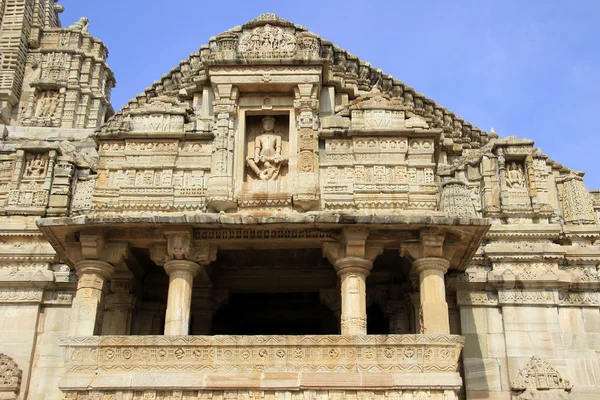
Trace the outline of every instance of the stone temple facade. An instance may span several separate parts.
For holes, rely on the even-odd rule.
[[[109,102],[115,78],[106,63],[107,47],[89,34],[87,18],[61,29],[56,0],[0,0],[0,399],[139,400],[311,400],[600,399],[600,226],[600,194],[586,190],[580,173],[549,159],[532,141],[482,131],[415,90],[297,24],[268,13],[214,37],[115,114]]]

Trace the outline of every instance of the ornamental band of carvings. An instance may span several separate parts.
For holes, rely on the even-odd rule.
[[[596,292],[573,292],[559,292],[559,305],[564,306],[583,306],[596,307],[600,306],[600,293]]]
[[[534,304],[553,305],[557,303],[556,294],[554,291],[539,289],[515,289],[513,290],[500,290],[498,293],[498,298],[499,304]]]
[[[400,372],[404,371],[425,372],[456,371],[458,359],[463,345],[463,337],[451,335],[377,335],[350,337],[345,336],[262,336],[166,337],[109,336],[89,338],[68,337],[60,345],[65,347],[66,367],[68,371],[192,371],[215,372],[350,372]]]
[[[297,239],[301,240],[312,239],[327,239],[336,240],[338,235],[334,233],[314,230],[292,229],[259,230],[255,229],[250,230],[238,229],[233,229],[229,230],[194,230],[194,240],[256,240],[279,239]]]
[[[538,356],[532,356],[528,364],[523,368],[519,372],[518,378],[511,383],[511,389],[515,391],[521,391],[529,389],[545,390],[552,389],[559,389],[570,390],[572,387],[571,383],[567,380],[562,379],[561,375],[545,361]]]
[[[457,291],[457,304],[460,306],[478,305],[483,306],[494,306],[498,305],[498,294],[494,292],[476,291]]]
[[[19,393],[21,382],[22,372],[12,358],[0,352],[0,399],[11,399],[16,398],[15,394]]]
[[[38,303],[42,301],[43,293],[43,289],[31,288],[0,288],[0,303]]]
[[[129,390],[117,391],[70,391],[65,393],[64,400],[86,400],[95,399],[113,400],[117,399],[130,400],[241,400],[304,400],[308,399],[335,400],[351,399],[356,400],[398,400],[407,399],[418,400],[441,399],[452,400],[456,398],[453,390],[433,389],[425,390],[320,390],[301,389],[301,390],[167,390],[155,390],[133,391]]]

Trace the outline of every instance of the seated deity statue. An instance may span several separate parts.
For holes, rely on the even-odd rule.
[[[525,188],[525,181],[523,169],[521,165],[517,165],[517,163],[513,161],[507,171],[507,177],[506,181],[509,188]]]
[[[248,156],[246,159],[247,164],[260,180],[275,180],[279,175],[281,167],[287,163],[287,158],[282,155],[282,139],[275,129],[276,121],[274,117],[266,116],[262,120],[262,132],[255,138],[254,152],[253,156]]]

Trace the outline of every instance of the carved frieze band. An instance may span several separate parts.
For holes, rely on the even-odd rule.
[[[194,230],[194,240],[254,240],[277,239],[337,239],[337,234],[322,231],[301,229],[271,229],[267,230],[247,229],[233,229],[229,230]]]
[[[405,371],[424,372],[456,371],[458,358],[464,342],[460,336],[448,335],[370,335],[366,336],[225,336],[203,337],[199,336],[183,337],[151,336],[140,337],[130,336],[112,336],[81,338],[75,337],[65,338],[61,344],[65,349],[67,371],[188,371],[221,372],[372,372],[380,371],[399,372]]]
[[[0,303],[41,303],[43,296],[43,289],[39,288],[0,288]]]
[[[564,306],[583,306],[596,307],[600,306],[600,293],[591,291],[579,291],[577,292],[571,291],[567,292],[559,292],[559,305]]]
[[[197,390],[190,391],[186,390],[170,390],[158,391],[154,390],[134,391],[129,390],[117,391],[70,391],[65,393],[65,400],[83,400],[96,399],[113,400],[117,399],[124,400],[246,400],[303,400],[307,399],[338,400],[348,399],[357,400],[401,400],[405,399],[418,400],[428,400],[434,398],[454,399],[454,391],[440,389],[412,390],[318,390],[303,389],[303,390]]]
[[[537,304],[541,305],[580,306],[596,307],[600,306],[600,293],[592,291],[576,291],[558,292],[550,290],[538,289],[515,289],[511,290],[501,290],[497,293],[488,291],[458,291],[456,297],[458,306],[494,306],[506,304],[507,305],[517,305],[521,304],[526,305]]]
[[[498,294],[494,292],[480,291],[457,291],[457,304],[460,306],[468,306],[472,305],[483,306],[494,306],[498,305]]]
[[[557,293],[554,291],[539,289],[516,289],[512,290],[500,290],[498,293],[499,304],[515,305],[524,304],[528,304],[553,305],[557,304]]]

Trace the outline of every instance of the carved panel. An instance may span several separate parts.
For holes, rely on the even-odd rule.
[[[471,192],[463,182],[457,181],[444,182],[441,197],[441,202],[440,207],[442,211],[446,212],[448,216],[452,217],[467,218],[472,218],[476,217],[475,209],[471,197]]]
[[[302,389],[298,390],[263,390],[258,388],[253,390],[238,390],[234,389],[220,390],[157,390],[153,389],[141,390],[101,390],[79,391],[66,391],[64,400],[83,400],[96,399],[113,400],[119,398],[137,400],[190,400],[194,399],[201,400],[304,400],[308,399],[331,400],[343,400],[347,399],[362,400],[399,400],[406,399],[421,400],[440,399],[444,398],[455,399],[455,390],[435,388],[424,390],[407,389],[369,390],[347,390],[343,389],[329,390]]]
[[[14,360],[5,354],[0,353],[0,398],[7,399],[16,399],[16,394],[19,393],[21,384],[22,372]]]
[[[547,362],[538,356],[533,356],[525,367],[522,368],[519,372],[518,378],[511,382],[511,389],[515,391],[521,391],[529,389],[541,390],[558,389],[570,390],[572,386],[568,380],[563,379],[559,373]]]
[[[251,31],[244,31],[239,39],[238,50],[241,57],[246,58],[293,58],[296,53],[296,38],[294,28],[287,28],[266,24],[266,25],[253,28]]]
[[[562,201],[565,223],[582,224],[592,224],[596,223],[595,217],[593,209],[592,199],[584,185],[583,181],[578,177],[572,176],[564,180]]]
[[[169,337],[108,336],[97,338],[66,338],[62,345],[66,347],[66,367],[68,371],[194,371],[217,372],[294,372],[307,371],[352,372],[402,371],[425,372],[455,371],[463,342],[461,336],[443,335],[384,335],[354,336],[216,336],[212,337],[192,336],[184,338]]]

